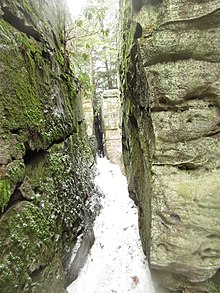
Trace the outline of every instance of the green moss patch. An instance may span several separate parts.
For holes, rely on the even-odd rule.
[[[3,217],[0,222],[0,241],[1,253],[0,276],[0,290],[2,293],[11,292],[21,292],[21,288],[24,283],[29,281],[32,272],[47,264],[49,261],[53,252],[51,250],[51,237],[47,221],[43,215],[39,208],[28,202],[21,202],[8,211]]]
[[[10,181],[7,179],[0,179],[0,208],[3,213],[4,209],[7,205],[9,201],[10,197]]]

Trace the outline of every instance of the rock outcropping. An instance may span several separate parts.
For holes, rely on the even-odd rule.
[[[58,0],[45,1],[17,0],[0,0],[0,115],[1,119],[0,130],[0,282],[0,293],[7,293],[42,292],[59,293],[63,292],[65,286],[64,267],[65,260],[70,248],[76,241],[76,237],[93,215],[89,208],[89,200],[94,191],[91,181],[91,171],[89,167],[93,164],[91,152],[86,134],[81,101],[80,87],[78,81],[69,67],[69,62],[65,46],[64,22],[66,18],[62,10],[63,4]]]
[[[177,0],[137,0],[129,1],[121,0],[122,35],[120,71],[123,101],[123,150],[125,167],[128,179],[130,195],[138,205],[140,230],[144,250],[148,256],[154,279],[163,288],[167,288],[169,292],[194,293],[220,293],[220,194],[220,78],[220,3],[216,0]]]
[[[87,133],[89,137],[92,137],[94,134],[94,130],[93,132],[94,126],[94,116],[93,109],[92,100],[87,98],[88,99],[83,99],[83,109],[85,117],[85,119],[87,127]]]
[[[103,125],[104,135],[104,144],[105,154],[108,159],[112,162],[122,167],[122,158],[121,135],[121,109],[120,94],[118,90],[105,90],[102,95],[101,104],[102,121]]]

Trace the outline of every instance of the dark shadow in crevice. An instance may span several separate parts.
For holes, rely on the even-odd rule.
[[[136,28],[134,36],[134,40],[136,40],[142,37],[142,34],[143,30],[141,25],[139,24],[141,23],[137,23],[136,26]]]
[[[138,124],[136,119],[134,115],[133,114],[129,116],[129,120],[130,124],[136,128],[138,128]]]
[[[181,170],[194,170],[198,168],[199,167],[192,163],[184,163],[179,165],[178,164],[178,169]]]
[[[214,137],[219,135],[220,133],[220,129],[215,129],[217,130],[214,130],[207,134],[204,134],[203,137]]]
[[[32,279],[33,280],[37,280],[40,276],[43,271],[47,266],[45,265],[40,265],[38,269],[34,270],[30,275]]]
[[[43,50],[42,53],[42,57],[46,60],[51,61],[51,55],[49,51],[47,51]]]
[[[10,130],[11,134],[18,135],[19,135],[21,130],[23,129],[20,128],[15,128]]]
[[[78,122],[79,127],[85,120],[84,119],[79,121]]]
[[[98,155],[99,157],[103,157],[105,156],[104,145],[104,133],[102,121],[102,115],[99,111],[94,117],[94,127],[95,135],[97,143],[97,147]]]
[[[218,269],[218,270],[214,276],[212,277],[212,281],[218,285],[218,288],[220,288],[220,269]]]
[[[47,154],[47,150],[40,150],[38,151],[29,149],[26,145],[26,152],[24,157],[23,157],[25,165],[27,166],[28,165],[33,165],[33,166],[35,165],[44,158]]]

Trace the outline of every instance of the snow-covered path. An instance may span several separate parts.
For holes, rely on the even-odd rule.
[[[133,202],[128,195],[126,178],[121,173],[119,167],[108,162],[106,158],[98,159],[98,167],[100,174],[96,177],[96,181],[101,190],[104,192],[105,196],[102,200],[103,207],[100,214],[96,220],[94,230],[96,239],[91,251],[90,255],[77,280],[68,287],[68,293],[126,293],[130,292],[137,293],[155,293],[145,258],[141,248],[138,231],[138,227],[137,210]]]

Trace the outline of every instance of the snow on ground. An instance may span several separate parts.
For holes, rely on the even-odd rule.
[[[77,280],[72,283],[67,289],[69,293],[126,293],[130,292],[137,293],[155,293],[146,260],[142,251],[138,231],[138,221],[137,210],[133,202],[128,195],[126,178],[121,173],[119,167],[111,163],[106,159],[102,157],[97,163],[100,174],[96,178],[97,185],[104,192],[105,196],[102,200],[103,207],[95,222],[94,230],[96,239],[88,259]]]

